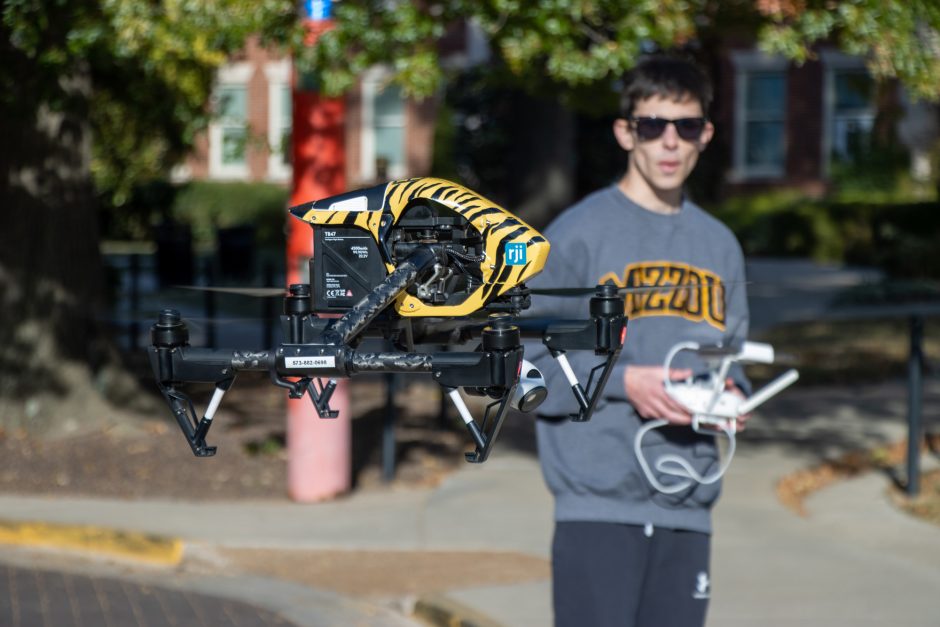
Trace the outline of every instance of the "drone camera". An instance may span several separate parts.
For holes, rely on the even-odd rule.
[[[520,412],[528,413],[538,408],[547,396],[548,391],[542,373],[529,361],[523,359],[521,374],[512,401],[512,407]]]

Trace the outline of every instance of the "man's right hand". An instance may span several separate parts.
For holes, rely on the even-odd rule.
[[[625,387],[628,400],[643,419],[663,419],[671,424],[682,425],[691,424],[692,416],[684,407],[666,393],[664,385],[664,369],[660,366],[639,366],[631,365],[626,368],[624,378]],[[693,372],[689,369],[669,369],[669,378],[672,380],[689,378]]]

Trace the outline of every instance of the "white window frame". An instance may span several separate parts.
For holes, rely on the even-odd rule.
[[[267,179],[276,182],[283,182],[291,180],[292,168],[291,163],[285,163],[280,151],[283,128],[281,116],[282,101],[286,94],[287,99],[291,97],[291,79],[292,69],[290,60],[285,58],[281,60],[267,63],[264,70],[268,85],[268,143],[270,147],[267,166]],[[292,121],[288,121],[288,128],[292,128]]]
[[[757,50],[737,51],[730,53],[735,74],[734,133],[732,169],[729,176],[733,183],[755,179],[768,179],[783,178],[786,172],[787,130],[786,107],[784,107],[784,159],[780,166],[751,166],[745,163],[747,118],[747,89],[750,75],[765,72],[786,72],[789,62],[782,56],[772,56]],[[788,93],[788,83],[785,83],[784,94]]]
[[[824,50],[819,54],[824,68],[823,91],[823,133],[821,142],[823,177],[828,179],[831,173],[833,136],[835,125],[835,111],[836,93],[835,76],[837,72],[846,70],[855,71],[863,70],[867,72],[867,67],[863,58],[846,54],[833,50]],[[872,106],[863,110],[854,111],[856,117],[869,117],[873,123],[876,113],[875,108]]]
[[[209,178],[214,179],[230,180],[239,179],[246,179],[249,175],[249,168],[247,154],[243,164],[225,164],[222,160],[222,138],[224,125],[214,116],[209,126]],[[252,65],[246,62],[238,62],[223,66],[218,72],[215,85],[214,93],[218,93],[221,88],[228,86],[245,88],[246,92],[246,134],[249,112],[248,83],[252,74]]]
[[[389,68],[378,66],[369,69],[363,75],[361,86],[361,122],[360,145],[360,177],[367,181],[374,180],[377,175],[375,162],[376,158],[375,117],[375,99],[391,74]],[[390,179],[403,178],[407,175],[407,162],[403,163],[397,166],[391,164],[387,175]],[[403,107],[401,119],[402,128],[407,129],[407,101],[403,100]],[[407,158],[407,145],[402,145],[403,155]]]

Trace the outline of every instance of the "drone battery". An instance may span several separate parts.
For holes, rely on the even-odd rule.
[[[311,261],[310,275],[313,279],[314,289],[313,309],[317,312],[346,312],[376,286],[384,280],[387,274],[375,241],[369,233],[358,228],[329,226],[314,228],[314,255]]]

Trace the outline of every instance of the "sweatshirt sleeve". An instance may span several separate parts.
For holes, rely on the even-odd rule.
[[[735,240],[733,249],[729,262],[732,269],[729,274],[726,297],[727,317],[726,327],[728,336],[726,343],[730,346],[740,347],[747,340],[749,329],[749,310],[746,291],[746,280],[743,253]],[[734,364],[729,374],[737,386],[748,396],[751,392],[751,384],[740,364]]]

